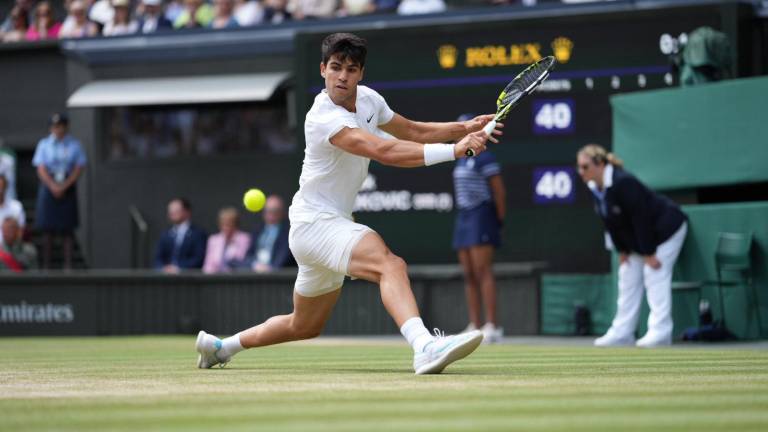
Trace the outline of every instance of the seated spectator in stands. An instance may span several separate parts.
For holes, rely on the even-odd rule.
[[[402,0],[397,9],[397,13],[400,15],[410,15],[425,14],[445,12],[446,8],[444,0]]]
[[[288,0],[264,0],[264,23],[279,24],[286,21],[292,20],[291,14],[287,8],[287,4]]]
[[[16,272],[38,268],[37,255],[37,251],[34,245],[23,241],[21,228],[14,217],[9,216],[2,219],[2,227],[1,225],[2,238],[0,244],[0,271],[5,270],[10,270]]]
[[[2,34],[2,42],[15,42],[22,41],[25,39],[29,26],[28,15],[27,11],[23,9],[19,6],[15,6],[9,15],[9,17],[11,24],[11,28]]]
[[[337,0],[288,0],[287,8],[294,20],[331,18],[335,14],[337,7]]]
[[[12,149],[5,146],[2,138],[0,138],[0,174],[6,178],[7,182],[7,186],[5,194],[6,199],[14,199],[17,197],[16,190],[16,154]]]
[[[169,0],[164,9],[164,14],[165,18],[173,24],[184,11],[185,8],[182,0]]]
[[[251,260],[252,269],[259,273],[269,272],[284,267],[293,265],[294,261],[289,248],[288,241],[289,223],[286,217],[286,211],[283,199],[276,195],[271,195],[267,198],[263,213],[263,224],[256,229],[252,234],[251,246],[248,254]]]
[[[373,0],[375,7],[375,13],[392,13],[396,11],[399,4],[400,0]]]
[[[251,244],[251,238],[247,233],[239,230],[239,213],[234,207],[227,207],[220,211],[218,221],[220,232],[209,237],[207,247],[203,271],[208,274],[229,272],[233,269],[232,262],[241,262],[246,259],[246,255]]]
[[[214,0],[214,11],[215,15],[213,19],[209,24],[208,27],[214,29],[225,29],[238,28],[239,24],[233,15],[234,7],[234,0]]]
[[[264,18],[264,9],[259,1],[253,0],[235,0],[235,5],[234,16],[240,26],[244,27],[256,25],[262,22]]]
[[[213,8],[202,0],[184,0],[184,9],[173,23],[174,28],[178,29],[185,28],[193,28],[208,27],[214,16]]]
[[[341,5],[337,13],[338,16],[354,16],[372,13],[376,11],[376,3],[372,0],[341,0]]]
[[[61,29],[59,36],[60,39],[71,38],[77,38],[92,37],[98,35],[98,26],[93,22],[88,20],[85,3],[81,0],[75,0],[70,3],[69,14],[73,20],[71,26],[67,26]]]
[[[162,0],[142,0],[143,11],[138,20],[138,25],[137,25],[139,33],[148,34],[172,29],[172,23],[164,15],[162,11]]]
[[[8,185],[8,181],[5,176],[0,175],[0,221],[8,217],[13,217],[18,222],[19,226],[23,228],[25,225],[25,213],[22,205],[18,200],[7,197],[6,192]]]
[[[27,23],[30,23],[34,21],[34,17],[33,10],[34,0],[16,0],[14,6],[6,17],[5,17],[0,25],[0,35],[8,32],[12,31],[14,27],[14,23],[12,17],[13,10],[16,6],[27,12]]]
[[[57,39],[61,28],[61,23],[55,21],[52,8],[48,1],[43,1],[38,3],[35,9],[35,18],[32,24],[29,28],[26,35],[26,40],[33,41],[51,39]]]
[[[98,0],[94,2],[91,0],[83,0],[91,3],[90,7],[87,3],[85,8],[89,11],[87,15],[89,20],[97,24],[100,31],[102,31],[106,24],[113,20],[115,12],[112,0]],[[67,23],[64,23],[65,29]]]
[[[191,223],[191,206],[188,200],[184,198],[175,198],[168,203],[167,216],[173,226],[162,234],[157,246],[154,260],[155,268],[167,274],[176,274],[184,270],[201,268],[205,258],[207,235],[205,231]]]
[[[112,3],[115,13],[113,19],[105,24],[102,33],[105,36],[117,36],[121,35],[132,34],[136,32],[138,28],[138,23],[131,18],[130,1],[128,0],[113,0]]]

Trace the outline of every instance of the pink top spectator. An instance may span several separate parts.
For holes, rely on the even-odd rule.
[[[30,26],[26,34],[26,40],[33,41],[51,39],[58,39],[59,32],[61,28],[61,23],[56,23],[48,29],[46,34],[42,37],[35,26]]]
[[[251,238],[249,234],[241,231],[235,231],[227,245],[224,233],[220,233],[210,236],[208,240],[206,254],[203,268],[203,272],[208,274],[228,272],[231,270],[226,263],[233,260],[240,261],[246,259],[246,254],[250,246]]]

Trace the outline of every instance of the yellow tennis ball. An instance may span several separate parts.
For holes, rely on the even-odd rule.
[[[246,209],[252,212],[257,212],[261,211],[265,204],[266,197],[264,193],[259,189],[253,188],[248,190],[245,194],[243,198],[243,202]]]

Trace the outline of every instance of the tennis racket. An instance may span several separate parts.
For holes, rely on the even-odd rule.
[[[556,59],[552,56],[547,56],[529,66],[521,72],[506,86],[497,99],[497,110],[493,120],[488,123],[483,129],[486,134],[490,135],[495,128],[497,122],[504,119],[512,108],[519,103],[521,99],[535,90],[542,82],[548,78],[550,72],[554,67]],[[469,157],[475,156],[475,152],[471,149],[467,149],[466,154]]]

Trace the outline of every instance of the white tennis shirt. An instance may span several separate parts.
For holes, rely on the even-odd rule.
[[[373,134],[382,135],[377,126],[390,122],[394,114],[382,96],[375,91],[365,86],[357,86],[356,112],[350,112],[333,102],[324,90],[316,96],[314,103],[306,116],[305,125],[305,135],[306,147],[299,184],[300,188],[294,196],[289,211],[289,217],[292,223],[301,222],[312,222],[320,213],[327,213],[351,219],[356,196],[366,177],[370,160],[347,152],[330,143],[330,139],[345,127],[363,129]]]

